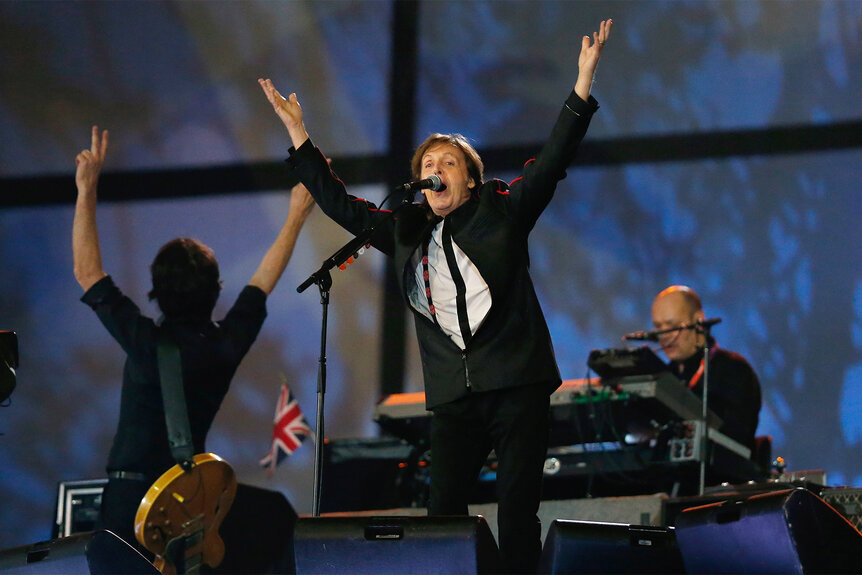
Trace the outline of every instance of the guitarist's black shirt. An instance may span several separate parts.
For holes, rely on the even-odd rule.
[[[121,396],[120,417],[107,465],[107,472],[120,471],[144,473],[151,482],[175,464],[168,444],[156,355],[158,327],[152,319],[143,316],[139,308],[107,276],[91,287],[81,299],[93,308],[101,321],[126,353]],[[195,453],[205,452],[205,438],[239,364],[255,339],[266,316],[266,294],[258,288],[246,285],[223,321],[214,322],[207,318],[164,319],[160,327],[169,331],[179,346],[183,369],[183,378]]]

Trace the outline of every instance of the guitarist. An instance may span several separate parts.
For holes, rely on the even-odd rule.
[[[158,323],[143,315],[138,307],[125,296],[103,269],[96,222],[97,184],[108,146],[108,132],[92,126],[91,145],[76,156],[77,199],[73,227],[74,274],[84,293],[82,301],[90,306],[125,353],[119,421],[107,463],[109,481],[105,489],[97,528],[110,530],[151,558],[151,554],[137,543],[134,533],[134,518],[142,498],[156,478],[175,464],[168,442],[157,358],[158,329],[165,330],[179,346],[187,407],[195,453],[205,453],[205,438],[238,366],[255,339],[266,316],[266,299],[278,282],[292,254],[299,232],[315,203],[303,185],[293,186],[287,220],[248,283],[222,321],[212,322],[211,315],[221,288],[218,263],[212,250],[195,239],[177,238],[162,246],[151,265],[152,287],[148,298],[156,300],[163,315]]]

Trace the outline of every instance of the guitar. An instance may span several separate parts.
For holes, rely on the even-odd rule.
[[[225,550],[224,543],[217,531],[232,504],[236,493],[237,481],[232,467],[223,459],[212,453],[204,453],[193,456],[194,465],[187,471],[178,464],[171,468],[155,481],[143,498],[135,516],[135,537],[144,547],[156,555],[154,565],[163,575],[198,574],[202,563],[214,568],[223,561]]]

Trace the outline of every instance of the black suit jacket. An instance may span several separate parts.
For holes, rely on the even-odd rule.
[[[521,176],[509,184],[496,179],[483,183],[469,200],[448,215],[454,241],[474,264],[488,285],[492,299],[491,309],[465,350],[461,350],[431,319],[409,303],[419,289],[410,259],[438,222],[426,205],[411,205],[398,212],[396,218],[381,225],[372,239],[372,246],[394,257],[402,294],[413,312],[423,368],[428,410],[468,394],[531,384],[546,384],[549,391],[558,386],[561,380],[547,326],[529,274],[528,235],[553,195],[558,181],[564,178],[598,105],[594,98],[585,103],[572,91],[539,155],[525,163]],[[324,156],[309,140],[298,149],[292,149],[287,163],[309,190],[323,211],[350,232],[356,234],[368,228],[382,216],[374,204],[347,194],[344,185],[330,169]]]

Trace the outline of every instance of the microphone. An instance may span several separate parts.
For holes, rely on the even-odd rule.
[[[638,331],[627,334],[625,334],[622,338],[623,341],[648,341],[657,342],[659,339],[659,334],[655,331]]]
[[[639,331],[626,334],[620,338],[624,341],[647,341],[658,342],[661,335],[672,332],[678,331],[695,329],[699,330],[704,329],[708,329],[717,324],[722,322],[722,318],[712,318],[699,320],[689,324],[661,330],[643,331]]]
[[[433,191],[442,191],[447,187],[442,182],[439,176],[433,174],[425,179],[407,183],[400,186],[399,190],[406,192],[414,192],[425,189],[429,189]]]

